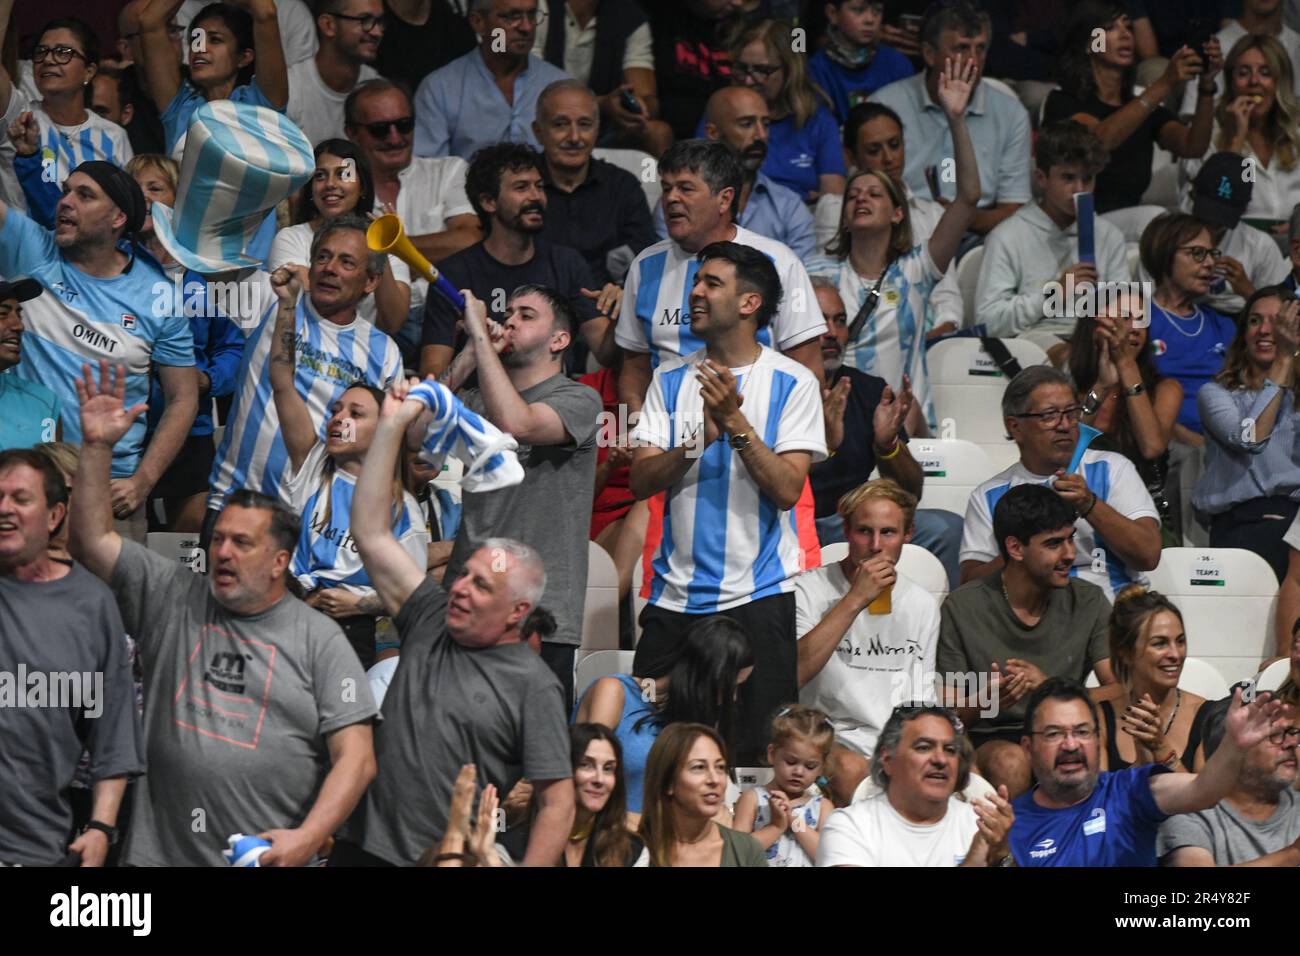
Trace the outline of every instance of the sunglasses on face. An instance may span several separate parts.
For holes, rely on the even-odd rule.
[[[392,120],[361,124],[373,138],[382,139],[388,136],[390,128],[396,128],[398,134],[404,136],[408,135],[413,131],[415,124],[414,118],[410,116]]]

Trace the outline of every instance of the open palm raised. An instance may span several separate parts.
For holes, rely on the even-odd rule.
[[[956,117],[963,115],[972,95],[977,77],[977,63],[973,57],[964,59],[959,55],[955,60],[951,58],[945,58],[944,69],[939,73],[937,91],[939,102],[949,117]]]
[[[129,430],[139,415],[147,410],[147,405],[142,403],[129,408],[124,405],[126,372],[123,365],[112,365],[101,359],[99,382],[94,381],[90,365],[83,365],[83,377],[75,381],[80,404],[83,442],[115,445]]]

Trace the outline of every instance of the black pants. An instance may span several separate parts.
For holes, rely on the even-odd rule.
[[[395,866],[386,860],[369,853],[356,844],[346,840],[336,840],[327,863],[328,867],[390,867]]]
[[[765,755],[772,716],[780,706],[798,701],[794,594],[775,595],[716,613],[737,622],[751,638],[754,666],[751,677],[740,687],[738,733],[734,758],[738,766],[756,766]],[[633,672],[640,676],[662,676],[644,669],[642,665],[669,656],[685,639],[686,631],[704,616],[670,611],[648,604],[641,613],[642,637],[637,646]]]
[[[1254,552],[1266,560],[1273,569],[1279,583],[1286,578],[1290,548],[1283,539],[1300,505],[1288,497],[1274,496],[1244,502],[1223,513],[1213,516],[1210,529],[1210,546],[1240,548]]]
[[[376,617],[368,615],[359,615],[335,620],[343,632],[360,661],[363,669],[368,670],[375,663],[376,653],[375,643]]]
[[[542,641],[541,648],[541,660],[557,675],[564,690],[565,710],[566,717],[572,712],[574,700],[574,671],[577,646]]]

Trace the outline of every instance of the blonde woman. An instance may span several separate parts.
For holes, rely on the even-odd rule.
[[[763,96],[770,110],[768,153],[762,172],[777,182],[794,190],[808,202],[814,202],[822,193],[843,194],[845,186],[846,170],[836,121],[823,94],[813,84],[806,71],[804,54],[791,51],[792,23],[781,20],[763,20],[744,29],[732,44],[732,83],[750,87]]]
[[[1294,67],[1279,40],[1265,35],[1246,35],[1236,42],[1227,55],[1224,71],[1227,81],[1214,112],[1215,124],[1208,154],[1223,151],[1239,154],[1253,163],[1253,190],[1243,220],[1285,239],[1292,210],[1300,192],[1300,131],[1296,130],[1300,111],[1294,91]],[[1184,160],[1181,171],[1186,182],[1193,181],[1205,158]],[[1190,195],[1183,199],[1184,208],[1190,210]]]

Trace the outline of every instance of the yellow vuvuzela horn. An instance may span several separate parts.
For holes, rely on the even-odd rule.
[[[415,273],[424,278],[459,310],[464,310],[465,304],[463,296],[418,250],[406,235],[400,217],[392,213],[377,217],[367,229],[367,245],[372,251],[394,255],[406,263]]]

